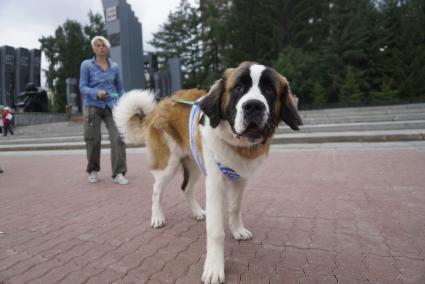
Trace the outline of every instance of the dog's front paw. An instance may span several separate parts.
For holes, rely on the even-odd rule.
[[[224,283],[225,279],[224,270],[224,261],[218,261],[214,260],[210,261],[209,262],[208,257],[204,265],[204,269],[202,277],[202,281],[206,284],[215,284]]]
[[[155,212],[157,213],[152,213],[151,222],[151,227],[155,228],[159,228],[164,226],[165,224],[165,218],[162,212]]]
[[[193,212],[193,216],[199,221],[201,221],[205,220],[205,216],[206,216],[205,210],[199,209]]]
[[[231,229],[233,236],[235,240],[248,240],[252,239],[252,233],[244,227],[240,227],[236,229]]]

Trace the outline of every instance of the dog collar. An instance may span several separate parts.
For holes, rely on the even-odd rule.
[[[199,103],[204,97],[201,97],[195,102],[190,103],[192,106],[190,113],[189,120],[189,139],[191,152],[194,159],[201,173],[205,176],[206,172],[201,160],[200,156],[197,150],[194,137],[195,131],[195,119],[197,114],[200,110]],[[234,170],[224,165],[215,159],[215,163],[223,174],[228,178],[232,180],[236,180],[240,178],[240,175]],[[189,104],[187,101],[175,101],[182,103]]]

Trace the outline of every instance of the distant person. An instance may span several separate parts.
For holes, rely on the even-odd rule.
[[[94,183],[98,181],[97,174],[100,170],[101,136],[101,121],[104,121],[108,130],[111,147],[111,157],[112,177],[114,182],[123,185],[129,183],[125,176],[127,171],[126,162],[126,147],[118,131],[113,119],[112,110],[118,99],[124,92],[123,83],[118,64],[112,61],[108,57],[108,53],[110,46],[109,40],[102,36],[95,36],[91,41],[92,49],[95,55],[93,58],[85,60],[81,63],[79,87],[81,92],[84,96],[84,136],[86,144],[87,158],[88,162],[86,170],[89,174],[88,179],[89,183]]]
[[[5,107],[2,113],[3,129],[3,136],[7,136],[7,134],[9,131],[11,135],[14,135],[12,127],[13,121],[13,116],[12,111],[9,107]]]
[[[4,123],[3,122],[2,115],[4,108],[4,106],[2,105],[0,105],[0,134],[4,133],[3,132]]]

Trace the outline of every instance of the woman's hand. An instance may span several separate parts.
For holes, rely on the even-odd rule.
[[[100,90],[99,92],[98,90],[97,96],[99,99],[103,99],[107,96],[107,92],[104,90]]]

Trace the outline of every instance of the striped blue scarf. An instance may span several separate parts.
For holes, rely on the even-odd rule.
[[[193,104],[191,110],[189,118],[189,138],[192,155],[200,171],[203,175],[207,175],[205,169],[203,165],[196,147],[194,136],[196,128],[196,126],[194,122],[197,114],[200,110],[199,103],[204,97],[201,97]],[[236,180],[240,178],[240,176],[237,172],[230,168],[223,165],[219,161],[215,160],[216,163],[220,170],[225,176],[231,180]]]

